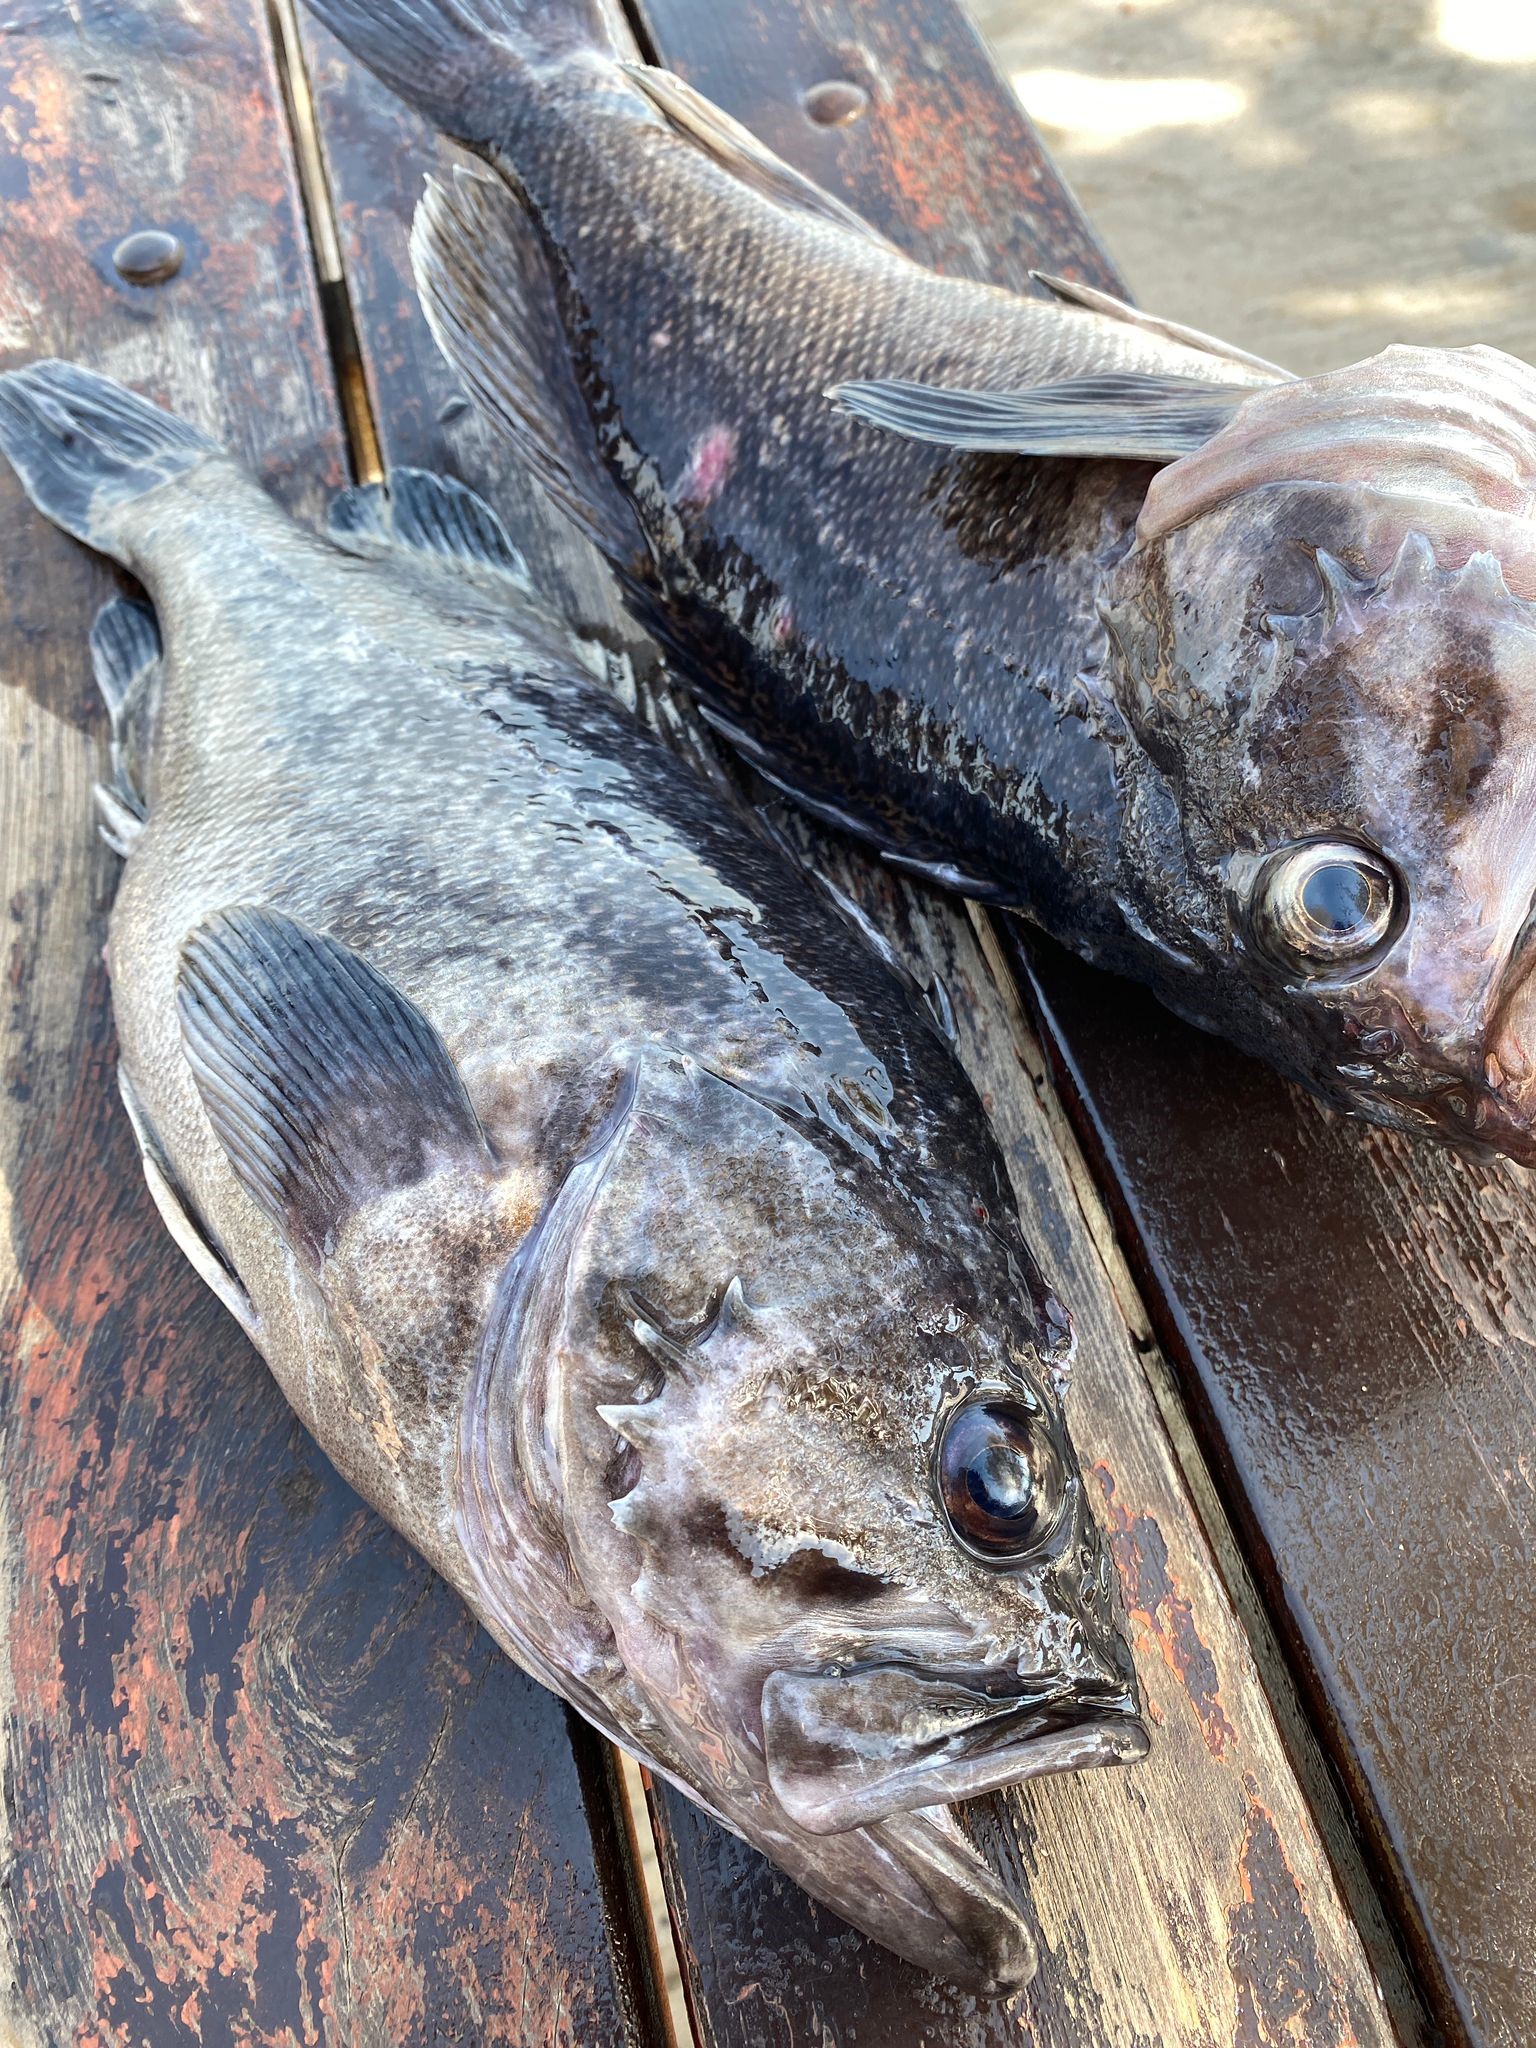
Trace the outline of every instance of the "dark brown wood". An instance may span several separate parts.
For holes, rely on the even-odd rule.
[[[1177,1359],[1233,1504],[1388,1894],[1445,2025],[1483,2043],[1526,2044],[1536,2036],[1536,1787],[1529,1758],[1536,1741],[1536,1510],[1532,1450],[1536,1381],[1535,1184],[1514,1169],[1480,1169],[1330,1117],[1263,1070],[1165,1016],[1148,997],[1024,941],[1057,1052],[1118,1218],[1135,1244],[1159,1333]],[[1043,158],[1026,120],[949,0],[753,0],[736,10],[692,0],[643,0],[656,52],[926,260],[1019,286],[1032,263],[1119,287]],[[866,87],[868,111],[829,129],[806,113],[806,92],[828,78]]]
[[[7,471],[0,479],[0,865],[6,914],[0,1350],[4,1357],[0,1640],[8,1800],[0,2038],[32,2048],[254,2043],[601,2042],[643,2037],[627,1975],[634,1943],[597,1745],[475,1629],[459,1602],[338,1479],[297,1424],[262,1364],[174,1250],[150,1205],[115,1086],[102,937],[118,864],[97,841],[88,796],[105,744],[84,642],[94,608],[114,587],[106,570],[32,514]],[[263,9],[257,0],[80,8],[38,0],[0,37],[0,188],[6,204],[0,335],[7,357],[74,354],[163,396],[240,447],[287,503],[314,514],[347,465]],[[170,282],[135,287],[112,269],[111,251],[139,228],[171,229],[186,253]]]
[[[653,1802],[689,2003],[700,2040],[746,2048],[767,2041],[982,2047],[1025,2038],[1060,2044],[1355,2043],[1393,2039],[1356,1935],[1174,1459],[1134,1341],[1094,1244],[1092,1190],[1071,1177],[1071,1142],[1051,1120],[1040,1055],[956,907],[906,889],[824,842],[820,850],[915,963],[943,972],[959,1010],[965,1055],[984,1090],[1052,1269],[1075,1306],[1083,1339],[1073,1427],[1093,1466],[1128,1587],[1159,1739],[1155,1761],[1135,1772],[1057,1781],[978,1809],[977,1827],[1035,1904],[1046,1967],[1022,2000],[981,2008],[862,1940],[676,1794]],[[799,161],[917,240],[929,235],[956,262],[979,262],[994,157],[1023,201],[1011,230],[1017,275],[1047,245],[1057,266],[1103,277],[1103,262],[1014,113],[976,122],[996,86],[979,45],[960,45],[947,7],[921,10],[934,35],[926,56],[916,8],[861,8],[856,34],[838,9],[790,4],[723,8],[648,7],[642,24],[663,55],[783,145],[790,123]],[[383,453],[392,461],[448,465],[494,498],[523,539],[532,505],[506,450],[456,404],[456,383],[435,354],[411,292],[405,237],[424,172],[453,158],[322,33],[304,26],[308,71],[353,314]],[[585,616],[609,619],[611,600],[588,554],[535,533],[541,572]],[[861,86],[869,102],[854,122],[827,124],[801,112],[800,92],[836,80]],[[890,85],[921,64],[927,96],[909,106]],[[879,142],[873,157],[853,145],[861,121]]]

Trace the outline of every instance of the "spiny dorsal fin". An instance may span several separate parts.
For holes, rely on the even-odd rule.
[[[455,479],[411,467],[392,470],[384,481],[354,486],[336,494],[328,513],[328,536],[345,551],[374,559],[400,550],[433,567],[448,567],[456,579],[468,581],[503,601],[526,599],[529,593],[526,566],[496,513],[466,485]]]
[[[385,977],[349,948],[271,909],[242,905],[207,918],[184,942],[177,995],[184,1044],[208,1116],[246,1193],[318,1266],[333,1246],[337,1229],[358,1206],[391,1188],[408,1185],[457,1157],[480,1168],[490,1161],[486,1143],[453,1061],[429,1021]]]
[[[501,178],[458,169],[450,183],[430,178],[413,224],[411,250],[417,286],[436,341],[480,406],[511,436],[518,453],[562,511],[611,559],[622,565],[644,551],[632,512],[602,464],[590,416],[571,367],[568,342],[540,233],[522,201]]]
[[[104,835],[117,852],[126,855],[143,824],[146,812],[147,767],[159,697],[162,648],[156,617],[150,607],[126,598],[114,598],[102,606],[92,626],[89,642],[95,679],[110,714],[112,781],[97,788],[96,797]]]
[[[1235,407],[1254,389],[1145,373],[1106,373],[1018,391],[991,392],[940,387],[914,381],[887,379],[843,383],[828,393],[844,412],[909,439],[970,451],[1168,461],[1195,450],[1227,424]]]
[[[1198,329],[1148,313],[1100,289],[1033,269],[1029,277],[1065,303],[1076,305],[1219,358],[1272,374],[1278,380],[1290,380],[1293,375],[1276,364]]]
[[[619,67],[679,134],[692,141],[743,183],[777,203],[818,218],[893,250],[894,246],[865,219],[777,155],[741,123],[669,70],[626,62]]]

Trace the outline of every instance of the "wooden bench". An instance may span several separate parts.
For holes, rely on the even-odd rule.
[[[84,638],[113,575],[35,517],[0,476],[0,855],[6,916],[0,1326],[5,1364],[1,1649],[9,1829],[0,2041],[34,2044],[545,2043],[1098,2048],[1529,2042],[1536,2034],[1533,1602],[1531,1185],[1335,1121],[1264,1072],[1020,932],[879,875],[843,846],[813,842],[911,960],[942,974],[1042,1252],[1081,1330],[1073,1418],[1125,1581],[1156,1741],[1136,1771],[1049,1780],[974,1808],[975,1831],[1033,1904],[1043,1968],[1015,2000],[979,2006],[861,1940],[679,1797],[651,1785],[498,1653],[445,1588],[329,1470],[249,1348],[176,1254],[149,1205],[116,1091],[102,939],[117,863],[95,840],[88,795],[104,749]],[[404,239],[424,170],[451,155],[291,9],[291,0],[30,0],[0,35],[1,346],[9,359],[73,354],[164,397],[242,450],[284,502],[313,517],[334,485],[396,461],[451,469],[495,498],[541,577],[580,616],[628,633],[599,565],[516,478],[436,355],[412,295]],[[925,259],[1022,287],[1033,263],[1114,285],[1114,273],[950,0],[636,0],[633,35]],[[112,251],[143,227],[178,237],[180,270],[154,286],[123,277]]]

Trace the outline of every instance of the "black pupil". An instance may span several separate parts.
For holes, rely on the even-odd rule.
[[[1302,904],[1309,919],[1320,930],[1344,938],[1357,931],[1371,918],[1375,891],[1372,877],[1363,869],[1353,863],[1341,861],[1319,866],[1306,880],[1302,889]]]
[[[955,1532],[972,1547],[994,1556],[1016,1556],[1032,1546],[1046,1527],[1053,1526],[1060,1503],[1060,1487],[1055,1483],[1056,1455],[1041,1428],[1024,1409],[1007,1401],[973,1402],[957,1412],[948,1425],[941,1448],[939,1478],[944,1507]]]

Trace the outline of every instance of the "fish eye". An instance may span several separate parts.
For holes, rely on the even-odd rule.
[[[990,1561],[1016,1561],[1040,1549],[1059,1528],[1068,1494],[1063,1460],[1039,1419],[1021,1404],[1001,1397],[966,1402],[949,1418],[940,1441],[937,1469],[938,1492],[952,1531],[965,1548]]]
[[[1405,894],[1391,868],[1382,857],[1353,842],[1311,841],[1285,848],[1268,859],[1260,873],[1252,901],[1251,922],[1256,943],[1281,967],[1311,976],[1334,970],[1364,971],[1400,927]]]

